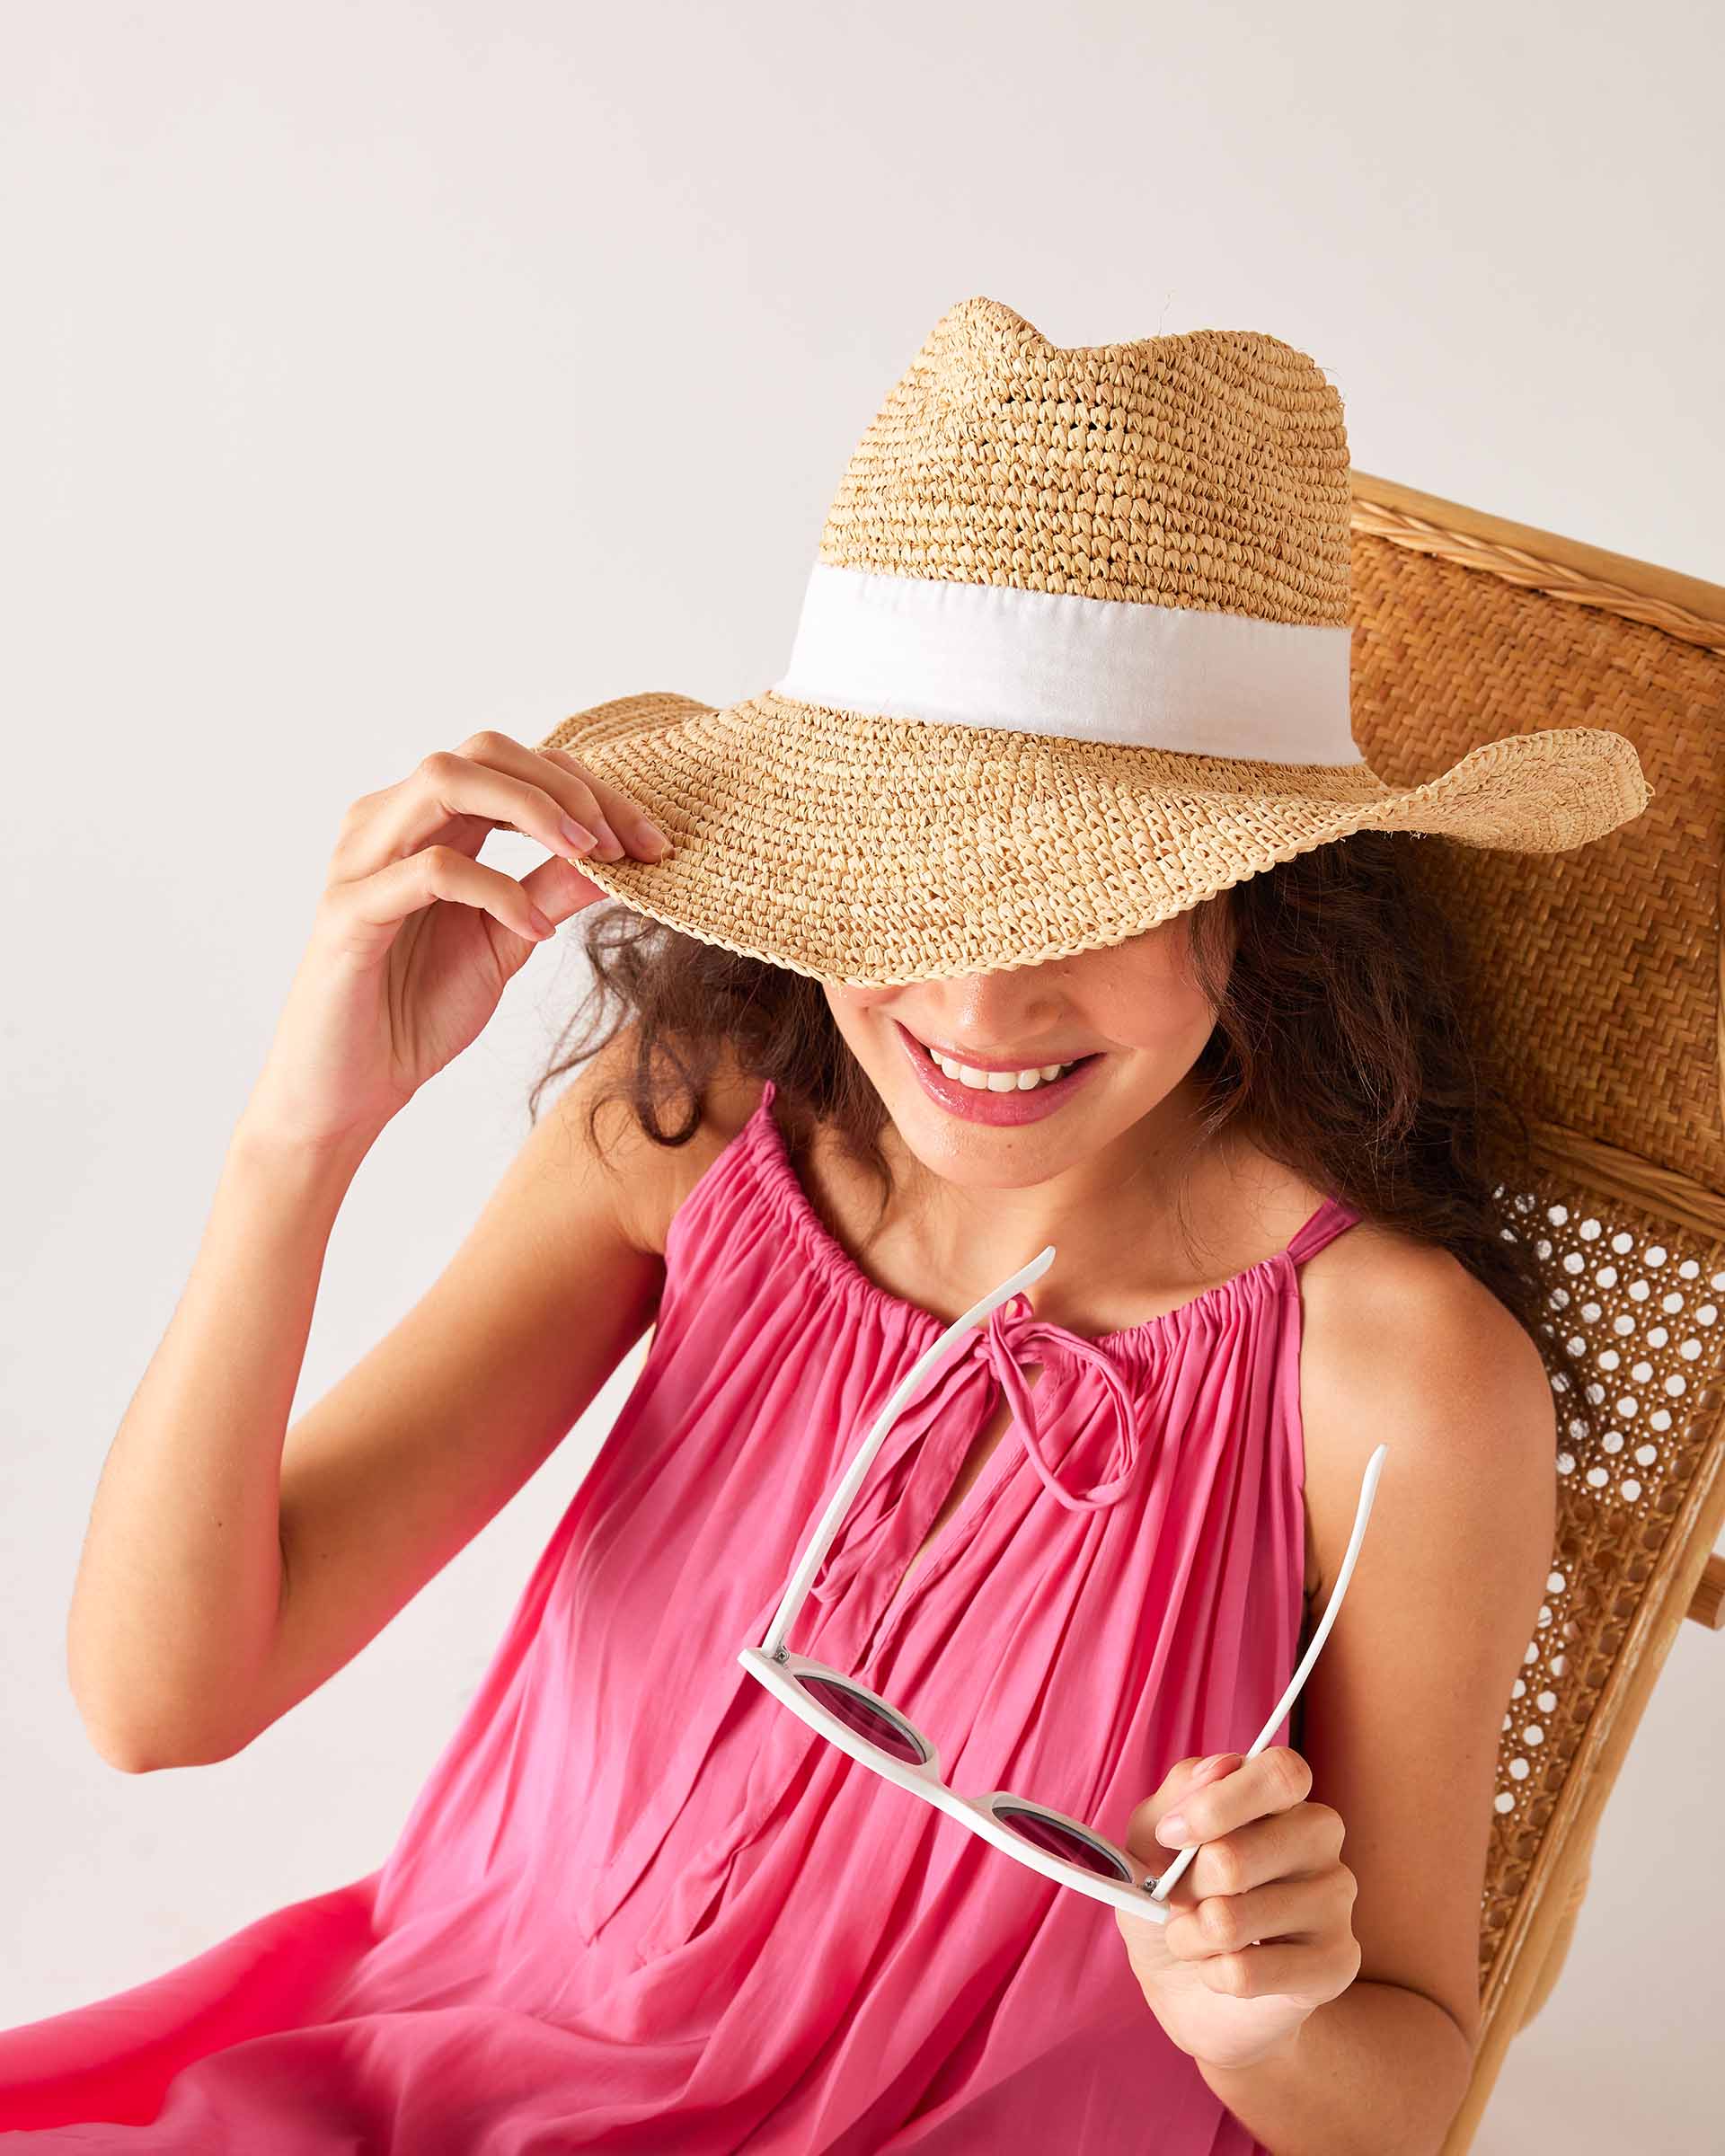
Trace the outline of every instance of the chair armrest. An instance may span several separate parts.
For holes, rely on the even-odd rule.
[[[1725,1630],[1725,1555],[1716,1551],[1709,1559],[1685,1614],[1712,1630]]]

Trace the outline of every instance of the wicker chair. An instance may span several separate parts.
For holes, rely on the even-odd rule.
[[[1452,899],[1486,1016],[1534,1132],[1535,1159],[1504,1164],[1499,1192],[1506,1233],[1532,1238],[1549,1296],[1543,1346],[1559,1403],[1558,1528],[1548,1595],[1504,1718],[1481,1929],[1482,2039],[1470,2089],[1444,2144],[1444,2156],[1469,2149],[1509,2044],[1548,1997],[1569,1949],[1605,1802],[1682,1620],[1721,1629],[1725,1560],[1712,1553],[1724,1517],[1725,1124],[1721,1118],[1721,768],[1718,720],[1725,695],[1725,590],[1355,472],[1353,519],[1355,732],[1373,767],[1397,783],[1427,779],[1484,740],[1545,726],[1603,723],[1633,740],[1655,798],[1636,821],[1570,854],[1530,856],[1441,844],[1421,856]],[[1563,1394],[1579,1386],[1611,1407],[1600,1442],[1563,1414]]]

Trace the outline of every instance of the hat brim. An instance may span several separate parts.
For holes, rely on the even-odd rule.
[[[1652,796],[1632,743],[1612,730],[1570,726],[1507,737],[1477,747],[1443,773],[1412,787],[1390,787],[1366,767],[1263,764],[848,713],[766,694],[720,708],[670,692],[620,698],[567,717],[535,746],[562,749],[639,804],[675,841],[663,862],[583,861],[582,873],[606,893],[677,931],[732,951],[843,985],[882,987],[1037,963],[1127,941],[1263,869],[1363,828],[1439,834],[1470,845],[1552,853],[1587,844],[1640,815]]]

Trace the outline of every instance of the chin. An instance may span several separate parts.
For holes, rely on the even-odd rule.
[[[965,1123],[915,1092],[898,1100],[883,1091],[890,1120],[902,1145],[930,1173],[958,1188],[1004,1190],[1031,1188],[1050,1180],[1091,1153],[1098,1143],[1092,1125],[1074,1135],[1063,1116],[1014,1127]]]

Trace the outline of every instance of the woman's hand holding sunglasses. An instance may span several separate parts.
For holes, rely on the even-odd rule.
[[[1300,1753],[1275,1746],[1243,1760],[1238,1753],[1177,1763],[1156,1794],[1134,1810],[1126,1845],[1154,1874],[1165,1869],[1172,1852],[1198,1842],[1199,1851],[1165,1898],[1172,1913],[1163,1924],[1115,1912],[1133,1969],[1159,2022],[1179,2048],[1204,2063],[1223,2069],[1252,2065],[1287,2046],[1308,2015],[1353,1984],[1362,1959],[1350,1919],[1358,1881],[1340,1858],[1344,1824],[1333,1807],[1308,1801],[1312,1772]]]

